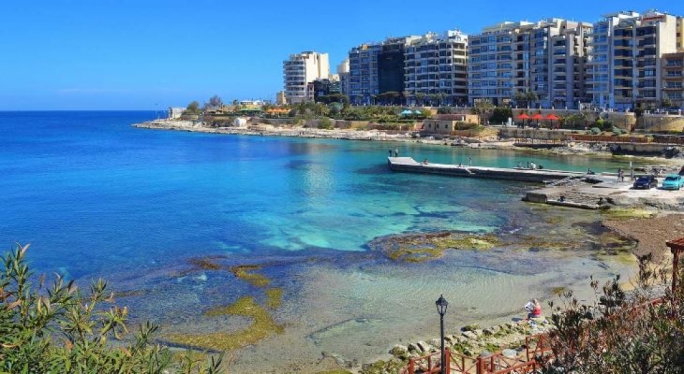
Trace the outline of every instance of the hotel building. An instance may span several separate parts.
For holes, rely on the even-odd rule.
[[[314,94],[311,83],[316,79],[329,78],[330,74],[329,59],[328,54],[309,51],[298,54],[289,55],[289,59],[283,62],[284,79],[285,97],[288,104],[295,104],[308,101],[313,101]]]
[[[408,42],[405,48],[404,68],[404,92],[409,102],[421,104],[443,105],[448,104],[465,104],[467,100],[467,53],[468,37],[457,30],[450,30],[442,34],[429,33],[421,37],[414,38]]]
[[[551,19],[534,23],[526,22],[505,22],[484,28],[480,35],[470,35],[468,50],[468,86],[469,102],[474,103],[485,100],[497,105],[509,104],[518,93],[534,93],[537,98],[534,103],[543,107],[562,106],[573,107],[586,95],[584,84],[584,66],[586,59],[586,44],[591,25],[587,23],[570,21],[559,19]]]

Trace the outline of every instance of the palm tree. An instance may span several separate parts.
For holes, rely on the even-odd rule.
[[[415,97],[418,103],[418,105],[422,105],[421,106],[424,104],[424,100],[426,96],[424,93],[420,92],[419,92],[415,94]]]
[[[402,93],[404,101],[404,105],[407,106],[408,106],[409,97],[410,93],[408,90],[404,90]]]

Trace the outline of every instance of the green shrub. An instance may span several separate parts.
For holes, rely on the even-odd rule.
[[[45,285],[44,277],[41,277],[35,290],[31,282],[34,277],[24,259],[28,246],[19,246],[3,257],[0,272],[0,373],[110,373],[133,374],[138,373],[161,374],[165,372],[188,373],[218,373],[223,355],[209,361],[195,353],[173,356],[166,347],[151,344],[151,337],[158,327],[145,322],[136,334],[130,334],[126,326],[128,308],[114,305],[113,294],[108,290],[107,283],[101,279],[93,283],[87,293],[83,293],[72,281],[67,283],[59,276],[50,287]],[[109,341],[117,341],[112,346]]]
[[[591,127],[589,131],[590,135],[599,135],[601,132],[601,130],[597,127]]]
[[[325,117],[322,117],[318,119],[317,128],[322,129],[332,129],[333,127],[333,123],[329,118]]]
[[[650,255],[639,257],[639,274],[633,278],[632,285],[636,288],[628,295],[621,289],[619,277],[602,286],[592,278],[591,286],[598,297],[598,302],[586,304],[573,297],[572,292],[568,291],[563,294],[563,303],[557,307],[550,303],[554,311],[552,321],[555,329],[550,332],[550,344],[554,355],[540,357],[542,366],[539,372],[546,374],[569,373],[681,373],[684,365],[684,287],[680,287],[674,292],[667,286],[670,271],[654,266]],[[665,294],[659,303],[650,303],[657,290]],[[681,268],[679,273],[675,275],[680,281],[684,280]]]
[[[508,118],[514,118],[512,111],[510,107],[498,107],[493,110],[491,117],[490,116],[489,120],[491,124],[499,124],[507,122]]]

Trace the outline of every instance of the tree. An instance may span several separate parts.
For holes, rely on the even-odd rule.
[[[45,286],[45,277],[40,278],[36,290],[30,282],[34,275],[26,263],[25,257],[28,246],[19,246],[3,257],[0,272],[0,354],[0,372],[13,373],[122,373],[129,374],[140,373],[161,374],[165,372],[190,373],[218,373],[223,355],[209,361],[199,360],[190,353],[174,356],[167,348],[152,344],[152,337],[157,327],[149,323],[144,323],[136,334],[130,336],[126,324],[129,309],[116,306],[105,281],[100,279],[91,285],[88,293],[83,293],[72,281],[66,283],[61,277],[57,277],[52,286]],[[116,345],[109,345],[110,340],[118,340]]]
[[[536,93],[532,91],[520,92],[519,91],[514,94],[513,98],[518,106],[522,106],[525,107],[538,100],[538,97]]]
[[[509,107],[498,107],[493,110],[491,117],[489,119],[491,124],[498,124],[502,123],[507,122],[508,118],[513,118],[513,114],[511,108]]]
[[[443,92],[439,92],[437,95],[439,100],[438,103],[439,107],[440,106],[444,105],[444,102],[447,96],[447,94]]]
[[[419,92],[415,94],[415,97],[418,103],[418,105],[424,105],[424,100],[426,96],[424,93],[420,92]]]
[[[494,109],[494,105],[488,100],[481,100],[473,104],[472,112],[475,114],[482,115],[489,112],[490,110]]]
[[[684,292],[681,287],[673,293],[670,288],[665,288],[665,296],[657,302],[652,301],[654,291],[667,284],[667,273],[663,270],[654,270],[650,255],[639,257],[639,272],[635,281],[635,289],[628,297],[619,284],[619,277],[601,287],[593,279],[591,285],[600,300],[592,305],[581,304],[569,291],[564,294],[565,300],[563,305],[555,309],[552,319],[555,328],[550,334],[553,355],[539,358],[543,364],[541,372],[546,374],[569,373],[585,374],[594,373],[681,373],[684,365]],[[681,270],[675,276],[682,280]]]
[[[186,113],[191,114],[198,114],[200,113],[199,106],[200,108],[199,102],[195,101],[192,101],[186,108]]]
[[[215,95],[210,98],[208,103],[205,104],[205,107],[210,108],[219,108],[224,105],[221,99],[218,95]]]
[[[410,92],[408,90],[404,90],[402,93],[402,96],[404,101],[404,105],[408,106],[409,105],[408,100],[409,102],[409,98]]]

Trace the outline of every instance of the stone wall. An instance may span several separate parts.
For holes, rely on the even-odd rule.
[[[636,125],[636,118],[634,113],[620,112],[601,112],[584,110],[584,111],[565,109],[513,109],[514,122],[521,122],[517,118],[523,112],[531,116],[538,113],[545,117],[551,114],[565,118],[582,113],[585,117],[584,124],[578,123],[579,126],[584,126],[591,127],[594,122],[600,118],[611,123],[615,126],[621,129],[631,131]],[[538,122],[547,127],[551,124],[551,120],[542,120]],[[533,120],[526,120],[526,123],[537,123]],[[553,125],[558,125],[558,121],[553,121]]]
[[[650,133],[665,132],[671,133],[675,132],[684,133],[684,116],[671,115],[645,114],[638,120],[637,131]]]

